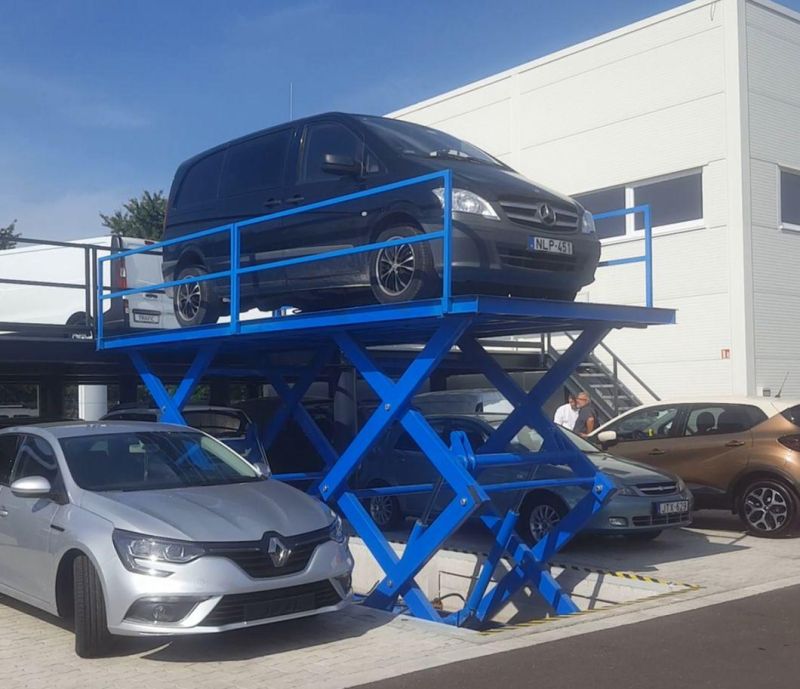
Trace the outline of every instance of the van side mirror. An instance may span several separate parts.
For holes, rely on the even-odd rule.
[[[605,431],[601,432],[597,435],[597,440],[603,450],[607,450],[608,448],[612,447],[618,443],[618,439],[616,431],[610,430]]]
[[[15,481],[11,484],[10,488],[13,494],[22,497],[36,497],[41,498],[50,496],[52,492],[52,488],[50,483],[46,478],[39,476],[29,476]]]
[[[361,166],[353,157],[333,154],[325,154],[322,168],[323,172],[341,176],[356,176],[361,174]]]

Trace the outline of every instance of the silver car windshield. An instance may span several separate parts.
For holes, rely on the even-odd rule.
[[[137,491],[230,484],[263,480],[262,476],[249,464],[224,445],[200,433],[188,431],[133,431],[62,438],[60,442],[72,479],[83,489],[93,491]]]

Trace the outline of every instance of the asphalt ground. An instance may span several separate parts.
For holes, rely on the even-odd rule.
[[[798,689],[800,685],[800,585],[687,612],[425,670],[361,686],[366,688],[505,689],[539,687],[543,689],[682,689],[688,687],[692,689]]]

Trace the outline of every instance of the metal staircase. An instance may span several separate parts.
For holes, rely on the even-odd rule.
[[[566,386],[570,393],[586,392],[590,396],[602,423],[641,404],[642,400],[619,378],[622,370],[657,402],[660,398],[625,362],[604,343],[600,342],[595,350],[589,353],[568,378]],[[542,350],[545,367],[549,368],[559,360],[564,352],[576,339],[570,332],[555,335],[546,334],[543,339]],[[565,346],[563,351],[553,343],[561,335],[565,336]],[[596,354],[597,348],[602,349],[610,366]]]

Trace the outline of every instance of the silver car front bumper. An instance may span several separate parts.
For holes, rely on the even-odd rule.
[[[225,631],[338,610],[348,605],[353,597],[349,582],[354,562],[347,546],[330,541],[317,547],[303,571],[287,575],[258,579],[251,578],[236,563],[224,557],[206,556],[184,565],[169,565],[158,563],[158,569],[173,572],[167,577],[135,573],[126,569],[113,549],[100,568],[103,580],[109,631],[113,634],[129,636],[202,634]],[[176,621],[146,621],[131,615],[135,605],[160,601],[187,606],[187,613]]]

